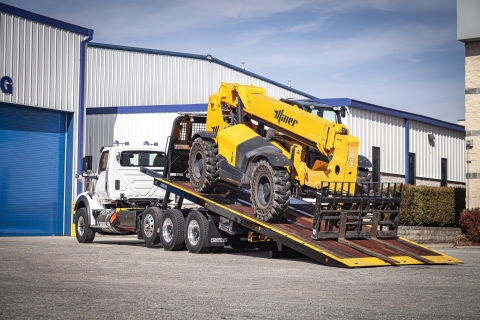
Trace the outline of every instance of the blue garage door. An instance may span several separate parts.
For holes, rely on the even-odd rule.
[[[40,235],[62,235],[63,227],[65,160],[66,114],[59,112],[0,104],[0,236]]]

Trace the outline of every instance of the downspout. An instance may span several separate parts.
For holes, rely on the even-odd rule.
[[[409,184],[410,183],[409,174],[410,165],[409,164],[409,119],[405,119],[405,184]]]
[[[85,63],[86,47],[87,43],[93,39],[93,30],[88,30],[88,37],[81,42],[80,49],[80,69],[79,98],[78,121],[78,130],[77,149],[78,147],[77,156],[77,173],[81,174],[82,172],[83,144],[84,125],[85,109]],[[82,192],[82,185],[81,181],[77,181],[77,195]]]

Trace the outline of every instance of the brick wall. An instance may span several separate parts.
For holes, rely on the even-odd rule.
[[[470,140],[474,143],[472,148],[467,148],[466,152],[467,168],[466,166],[467,194],[466,204],[468,208],[473,208],[480,207],[480,41],[465,42],[465,117],[466,141]]]

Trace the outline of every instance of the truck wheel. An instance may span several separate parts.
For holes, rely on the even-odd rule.
[[[210,247],[208,245],[208,227],[209,223],[205,216],[198,211],[193,210],[188,214],[186,221],[186,227],[184,232],[185,243],[187,248],[189,252],[194,253],[204,253],[210,251]]]
[[[192,145],[189,156],[189,167],[190,181],[194,189],[199,192],[207,193],[213,191],[214,188],[219,179],[218,160],[218,148],[215,142],[211,140],[205,140],[199,137],[195,139]]]
[[[274,167],[266,160],[260,160],[255,166],[252,173],[251,186],[251,199],[255,214],[260,220],[267,221],[274,221],[278,219],[283,215],[289,204],[291,191],[290,190],[290,186],[289,175],[284,168]]]
[[[144,242],[148,245],[155,245],[160,243],[159,222],[162,215],[161,209],[157,207],[148,207],[142,215],[141,226],[141,230],[138,230],[143,233]]]
[[[76,219],[75,221],[76,227],[76,237],[78,242],[81,243],[89,243],[93,242],[95,235],[95,231],[90,228],[88,224],[88,219],[87,212],[86,208],[81,208],[77,211],[76,215]]]
[[[176,209],[167,209],[162,216],[160,225],[161,225],[160,239],[165,251],[174,251],[181,250],[184,245],[184,231],[185,219],[183,215],[180,210]]]

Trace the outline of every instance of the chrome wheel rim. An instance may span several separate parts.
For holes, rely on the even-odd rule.
[[[77,232],[79,236],[83,236],[83,235],[85,231],[85,221],[83,216],[79,216],[77,223]]]
[[[162,228],[163,239],[168,243],[172,241],[173,237],[173,223],[171,219],[167,217],[164,221]]]
[[[154,232],[155,225],[153,216],[151,214],[147,214],[144,219],[144,226],[143,224],[144,235],[147,237],[152,237]]]
[[[188,234],[188,239],[189,243],[193,246],[195,246],[198,244],[200,236],[200,228],[198,223],[197,220],[191,220],[188,225],[187,236]]]

